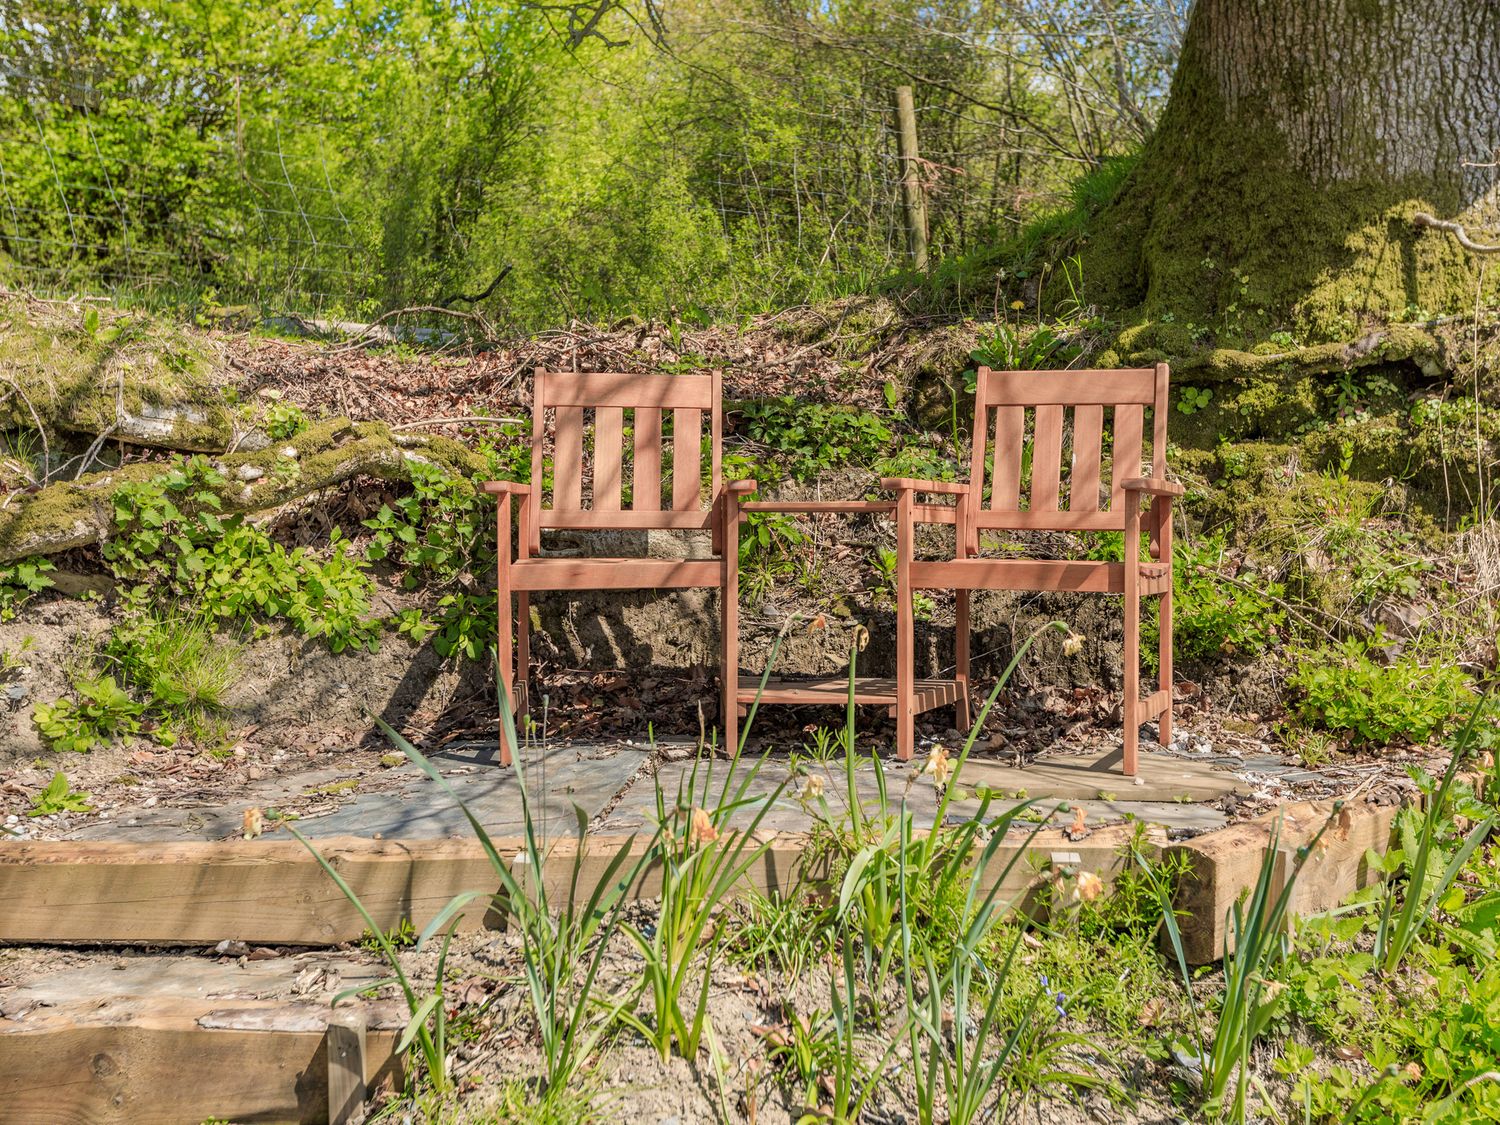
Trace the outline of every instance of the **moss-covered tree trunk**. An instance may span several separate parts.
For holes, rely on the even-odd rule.
[[[1484,226],[1492,213],[1500,130],[1500,4],[1463,0],[1197,0],[1191,13],[1178,69],[1161,123],[1114,201],[1097,216],[1083,258],[1089,296],[1161,326],[1163,342],[1186,331],[1226,343],[1254,341],[1282,329],[1306,342],[1356,339],[1369,324],[1459,311],[1474,306],[1477,263],[1445,233],[1413,227],[1412,215],[1420,209]]]

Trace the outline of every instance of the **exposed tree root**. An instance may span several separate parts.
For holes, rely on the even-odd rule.
[[[267,510],[364,474],[390,481],[409,481],[413,462],[438,464],[465,479],[483,470],[485,462],[458,443],[445,438],[395,434],[383,423],[353,423],[342,417],[320,423],[295,438],[257,450],[238,452],[213,459],[228,479],[218,491],[225,512],[250,513]],[[30,494],[11,498],[8,506],[0,511],[0,563],[33,555],[50,554],[105,542],[114,530],[111,496],[125,482],[149,480],[164,471],[161,463],[137,463],[70,481],[56,482]]]

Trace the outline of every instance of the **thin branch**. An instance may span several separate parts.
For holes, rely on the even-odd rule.
[[[524,419],[505,417],[462,416],[464,417],[439,417],[404,423],[388,427],[393,432],[433,425],[462,424],[479,424],[524,425]]]
[[[1452,221],[1440,220],[1425,212],[1417,212],[1412,219],[1413,225],[1452,233],[1459,244],[1464,248],[1476,254],[1493,254],[1500,253],[1500,245],[1475,243],[1468,235],[1463,225]]]

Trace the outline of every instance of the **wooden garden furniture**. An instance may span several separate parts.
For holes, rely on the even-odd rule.
[[[734,747],[736,724],[738,554],[735,537],[725,537],[726,517],[739,496],[755,489],[755,481],[722,482],[721,373],[694,375],[537,372],[534,377],[531,484],[491,481],[482,487],[497,498],[498,612],[498,677],[520,725],[528,709],[529,597],[537,591],[715,588],[721,590],[721,659],[725,742]],[[545,529],[711,531],[712,558],[688,559],[548,557],[542,550],[541,533]],[[510,530],[513,504],[520,518],[516,549],[512,558]],[[514,751],[501,728],[501,761],[509,765]],[[710,438],[706,454],[702,446],[705,414]]]
[[[881,484],[897,493],[897,741],[900,758],[910,758],[914,749],[914,720],[929,681],[914,678],[913,592],[946,588],[956,592],[955,689],[967,703],[970,670],[969,603],[972,590],[1081,591],[1122,595],[1124,616],[1123,773],[1137,774],[1139,724],[1159,715],[1159,741],[1165,745],[1171,738],[1172,630],[1172,501],[1184,490],[1166,479],[1169,366],[1160,363],[1153,368],[1085,371],[978,371],[970,475],[966,484],[887,477]],[[982,532],[1001,530],[1123,531],[1124,562],[980,557]],[[1158,690],[1140,698],[1140,599],[1159,596],[1160,649]],[[920,523],[954,524],[955,548],[952,559],[926,561],[914,559],[914,526]],[[1142,472],[1146,411],[1151,413],[1150,468]],[[1141,560],[1142,502],[1149,500],[1143,527],[1149,535],[1149,561]],[[953,502],[932,502],[934,496],[953,497]]]

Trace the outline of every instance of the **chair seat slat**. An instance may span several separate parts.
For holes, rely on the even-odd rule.
[[[641,407],[635,410],[633,431],[634,455],[632,490],[632,509],[637,512],[660,511],[662,506],[661,468],[662,417],[660,408]]]
[[[1056,512],[1059,505],[1063,407],[1054,403],[1036,407],[1035,416],[1030,502],[1031,512]]]
[[[1019,509],[1019,492],[1023,446],[1024,410],[1019,406],[1003,406],[996,409],[995,438],[993,457],[993,482],[991,496],[991,507],[996,510],[1013,511]],[[987,429],[981,425],[976,430],[976,443],[980,440]],[[983,460],[976,457],[982,474]],[[982,476],[976,474],[975,480],[982,480]]]
[[[553,506],[562,509],[579,509],[582,505],[583,413],[582,407],[559,407],[556,411],[553,476],[554,480]]]
[[[672,493],[674,510],[683,511],[693,510],[700,506],[702,445],[701,436],[703,411],[696,409],[673,409],[673,454]]]
[[[623,429],[623,409],[618,407],[602,407],[596,410],[592,505],[597,511],[617,511],[621,510],[623,465],[622,433]]]
[[[1099,506],[1103,408],[1097,405],[1080,405],[1074,411],[1072,450],[1072,468],[1070,479],[1069,509],[1073,512],[1096,512]]]

